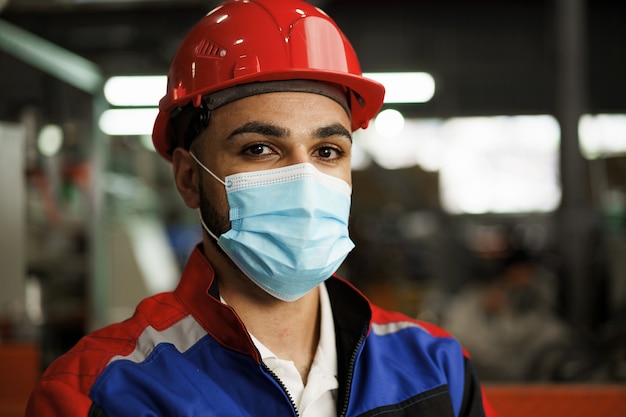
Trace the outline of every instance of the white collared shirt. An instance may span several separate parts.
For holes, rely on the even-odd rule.
[[[280,359],[251,334],[251,337],[262,357],[263,362],[277,375],[286,387],[294,402],[301,417],[315,417],[336,416],[336,408],[338,381],[337,376],[337,357],[334,326],[330,302],[325,284],[322,283],[319,288],[320,292],[320,339],[318,345],[305,386],[295,365],[292,361]]]

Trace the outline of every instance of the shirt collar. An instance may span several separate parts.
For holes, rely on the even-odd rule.
[[[337,376],[337,357],[334,322],[333,318],[332,309],[326,285],[323,282],[320,286],[320,310],[321,314],[320,321],[320,339],[317,351],[314,360],[314,365],[319,366],[323,366],[327,371],[333,375]]]

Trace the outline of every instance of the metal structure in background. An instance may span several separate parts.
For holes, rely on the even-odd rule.
[[[582,0],[555,0],[555,18],[557,62],[556,87],[556,116],[561,128],[560,164],[562,187],[562,203],[558,215],[557,225],[564,277],[563,285],[567,285],[566,313],[573,324],[586,328],[590,325],[592,315],[590,299],[591,287],[588,264],[591,247],[589,240],[591,231],[593,211],[591,205],[587,166],[579,149],[578,125],[580,117],[587,109],[587,53],[586,2]]]
[[[47,74],[52,76],[92,96],[92,125],[90,151],[91,180],[90,195],[90,205],[88,213],[91,264],[88,287],[89,295],[87,325],[91,328],[100,327],[106,323],[106,306],[108,298],[107,273],[107,247],[105,228],[103,219],[104,199],[103,187],[101,183],[109,152],[106,138],[97,125],[98,116],[108,107],[103,94],[104,77],[98,65],[76,54],[7,22],[0,19],[0,50]]]
[[[26,244],[25,240],[26,232],[26,224],[25,207],[26,199],[25,192],[26,188],[23,173],[24,172],[25,130],[23,125],[0,123],[0,165],[2,169],[2,175],[0,175],[0,195],[2,195],[2,202],[0,206],[0,216],[2,216],[2,231],[0,235],[0,262],[2,266],[2,277],[0,281],[0,307],[5,308],[10,305],[23,294],[24,281],[26,272]]]
[[[101,94],[104,81],[103,76],[97,65],[44,39],[30,33],[6,21],[0,19],[0,49],[20,60],[79,89],[94,95]]]

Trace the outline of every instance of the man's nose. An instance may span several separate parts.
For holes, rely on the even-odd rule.
[[[312,162],[311,159],[308,148],[303,145],[295,145],[290,147],[284,158],[284,165],[286,166]]]

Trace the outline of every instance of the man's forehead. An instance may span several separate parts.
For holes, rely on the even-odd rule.
[[[209,125],[208,132],[209,137],[215,134],[222,137],[232,136],[236,133],[257,133],[262,135],[278,137],[287,137],[292,135],[319,136],[319,132],[328,131],[330,126],[334,126],[334,131],[338,131],[341,125],[341,133],[351,139],[350,119],[341,106],[335,101],[325,96],[304,92],[282,91],[261,94],[243,98],[227,104],[217,109],[212,112],[212,121]]]

